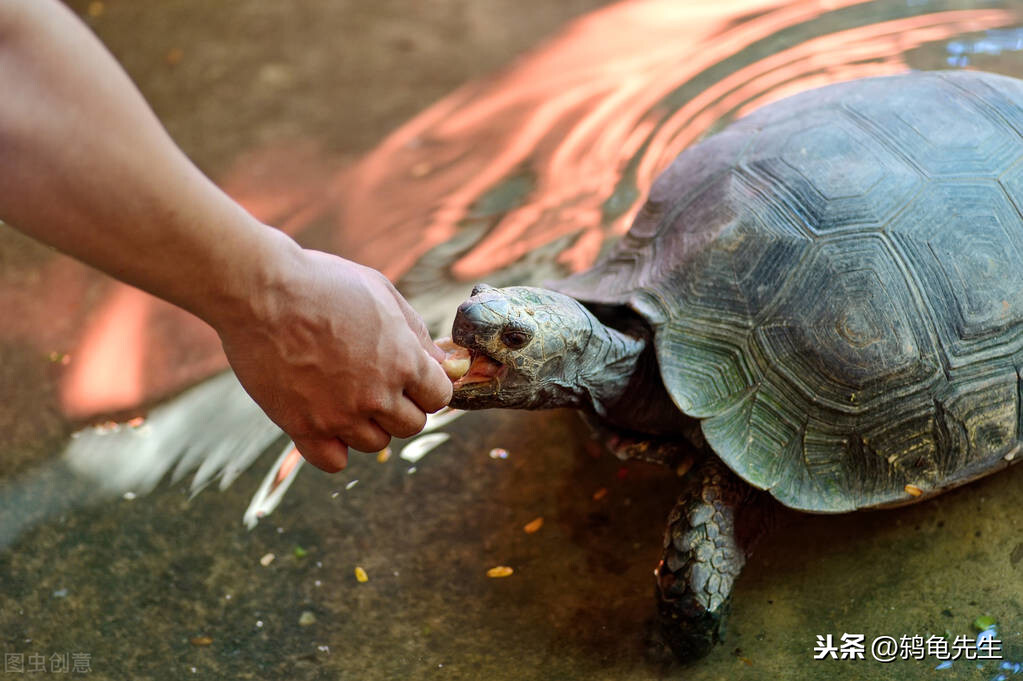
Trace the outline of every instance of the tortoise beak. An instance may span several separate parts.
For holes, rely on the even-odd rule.
[[[501,381],[508,373],[508,367],[488,354],[488,344],[494,341],[496,335],[505,323],[493,301],[484,302],[474,299],[480,286],[473,290],[474,296],[459,306],[452,328],[452,339],[453,343],[469,350],[471,362],[467,373],[453,382],[454,396],[451,403],[458,408],[472,408],[474,400],[483,395],[490,395],[498,391]],[[484,291],[492,289],[484,284]]]
[[[461,346],[474,350],[485,352],[485,346],[494,340],[505,326],[507,303],[501,299],[482,301],[477,300],[475,296],[459,305],[453,325],[451,336],[454,342]]]

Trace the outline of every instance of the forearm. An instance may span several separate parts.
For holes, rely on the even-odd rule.
[[[119,65],[70,11],[52,0],[3,0],[0,4],[0,122],[0,218],[24,232],[106,272],[194,312],[211,323],[238,304],[247,304],[245,293],[268,283],[272,267],[288,250],[297,248],[289,238],[258,223],[195,168],[170,138]]]

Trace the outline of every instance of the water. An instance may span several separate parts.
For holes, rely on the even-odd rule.
[[[603,456],[571,413],[473,413],[437,428],[450,436],[432,448],[396,442],[391,457],[355,456],[349,470],[333,478],[300,468],[276,505],[250,506],[282,450],[273,435],[245,426],[248,412],[207,422],[199,415],[167,427],[157,415],[105,437],[161,437],[159,478],[133,477],[118,455],[140,458],[143,450],[110,438],[87,458],[59,459],[74,418],[99,411],[134,417],[137,404],[191,383],[222,365],[211,337],[181,315],[4,233],[0,246],[0,304],[9,316],[0,335],[3,398],[0,402],[0,632],[5,653],[58,674],[60,664],[88,663],[94,678],[516,679],[932,679],[1012,678],[1023,655],[1023,546],[1016,509],[1023,507],[1023,469],[1011,470],[926,503],[894,511],[817,518],[793,513],[750,561],[736,589],[727,640],[706,659],[684,669],[651,646],[652,582],[664,521],[678,488],[673,472]],[[477,278],[496,285],[549,278],[586,267],[625,228],[651,180],[678,150],[763,102],[825,82],[909,69],[978,68],[1023,77],[1023,3],[855,2],[635,2],[613,5],[570,3],[560,12],[495,1],[476,5],[382,3],[376,10],[310,2],[211,10],[200,3],[154,3],[142,9],[110,3],[89,21],[127,64],[186,149],[258,216],[390,273],[438,331]],[[975,619],[993,617],[1005,661],[958,661],[943,669],[937,657],[892,661],[813,659],[817,636],[912,637],[976,637]],[[180,450],[202,440],[192,468],[243,432],[268,451],[227,485],[193,493],[192,470],[173,482]],[[381,83],[356,107],[344,94]],[[239,99],[214,107],[205,100],[226,89]],[[253,507],[265,513],[251,532],[241,522]],[[389,130],[394,133],[369,145],[360,132]],[[411,61],[436,77],[408,78]],[[423,111],[470,75],[480,77]],[[339,31],[352,42],[340,55],[333,35]],[[499,565],[514,569],[506,578],[487,577]],[[177,46],[185,57],[172,65],[164,58]],[[338,69],[351,69],[350,82],[336,83]],[[513,60],[549,32],[549,41]]]

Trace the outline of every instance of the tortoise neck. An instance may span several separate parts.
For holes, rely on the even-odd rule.
[[[646,344],[645,340],[637,339],[602,324],[594,323],[593,334],[586,348],[586,365],[580,369],[579,382],[582,403],[580,407],[591,407],[600,417],[606,417],[610,406],[617,402],[624,393],[634,374]]]
[[[684,432],[687,420],[681,415],[664,386],[653,342],[642,342],[638,353],[630,356],[631,370],[623,381],[616,382],[612,385],[604,384],[597,392],[602,410],[597,412],[610,424],[641,433],[664,435]]]
[[[594,334],[587,347],[587,366],[580,372],[579,385],[582,389],[580,407],[589,408],[602,418],[620,425],[634,426],[617,423],[623,419],[629,420],[628,414],[633,411],[631,403],[638,399],[645,403],[644,393],[660,382],[656,369],[656,361],[647,338],[636,338],[601,324],[594,327]]]
[[[656,435],[672,435],[685,432],[692,423],[681,415],[664,385],[653,341],[653,331],[647,323],[637,316],[612,308],[594,310],[595,315],[628,332],[624,333],[602,323],[594,324],[601,350],[597,351],[592,345],[586,349],[589,356],[598,358],[581,377],[585,390],[582,407],[591,409],[606,422],[617,427],[641,433]]]

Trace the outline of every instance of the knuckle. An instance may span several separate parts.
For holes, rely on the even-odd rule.
[[[303,420],[303,429],[308,436],[324,437],[329,435],[345,422],[332,410],[323,409],[319,410],[312,410],[307,414]]]
[[[378,392],[373,392],[365,397],[362,404],[364,412],[370,415],[378,415],[386,413],[390,410],[392,401],[385,394]]]

